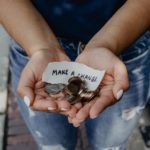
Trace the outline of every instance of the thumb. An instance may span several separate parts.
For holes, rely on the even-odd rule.
[[[18,95],[23,99],[25,103],[28,107],[31,106],[32,106],[32,103],[33,105],[35,95],[34,94],[34,84],[35,82],[33,73],[30,71],[29,72],[23,71],[21,75],[21,76],[17,90]]]
[[[129,82],[128,75],[126,67],[123,63],[119,61],[117,65],[115,66],[114,71],[114,81],[115,83],[113,89],[113,93],[116,99],[119,100],[122,96],[124,91],[128,89],[129,85]]]

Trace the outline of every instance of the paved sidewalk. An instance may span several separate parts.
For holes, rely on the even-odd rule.
[[[8,56],[8,51],[9,47],[8,44],[7,40],[8,42],[8,37],[4,30],[0,27],[0,150],[4,149],[3,148],[4,138],[4,129],[6,116],[7,102],[7,90],[8,74],[8,63],[9,65]]]
[[[18,107],[14,97],[11,90],[12,90],[10,85],[9,88],[8,104],[7,117],[7,124],[6,129],[7,127],[6,138],[6,150],[37,150],[36,144],[35,143],[25,124],[25,123],[22,118],[18,109]]]

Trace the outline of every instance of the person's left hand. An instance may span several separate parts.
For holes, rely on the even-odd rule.
[[[78,57],[76,61],[80,63],[85,64],[93,68],[100,70],[105,70],[106,72],[101,84],[99,93],[99,97],[94,98],[93,100],[86,104],[80,109],[76,115],[76,117],[68,117],[69,122],[73,124],[77,128],[80,124],[82,122],[88,117],[95,119],[104,109],[113,104],[117,102],[121,97],[124,91],[128,88],[129,84],[128,76],[126,68],[122,61],[108,49],[104,48],[96,48],[94,49],[87,49],[82,52]]]

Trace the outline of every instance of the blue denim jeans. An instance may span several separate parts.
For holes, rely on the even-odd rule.
[[[135,127],[147,102],[149,87],[150,83],[150,49],[147,37],[144,37],[138,41],[138,43],[131,47],[119,56],[124,62],[127,68],[129,76],[130,82],[130,86],[129,91],[125,92],[121,100],[117,103],[109,107],[101,114],[95,119],[88,119],[85,121],[85,125],[88,139],[91,150],[124,150],[128,138],[132,131]],[[16,90],[22,70],[29,60],[28,56],[25,52],[17,43],[12,40],[10,55],[10,61],[11,63],[10,68],[12,79],[12,83],[14,91],[20,111],[26,123],[39,147],[39,149],[44,150],[74,150],[77,140],[77,133],[78,129],[69,124],[66,117],[59,114],[34,111],[30,110],[24,103],[16,94]],[[76,57],[80,54],[82,42],[70,42],[60,38],[60,42],[68,56],[74,61]],[[146,38],[146,42],[142,39]]]

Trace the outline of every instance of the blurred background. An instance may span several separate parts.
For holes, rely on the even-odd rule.
[[[18,110],[17,103],[16,105],[15,99],[12,93],[11,84],[11,79],[9,75],[9,57],[8,59],[9,51],[9,37],[2,27],[1,25],[0,27],[0,150],[37,150],[37,149],[36,145],[25,124]],[[127,150],[150,150],[150,104],[148,103],[147,107],[144,111],[144,112],[139,121],[139,122],[130,137],[127,146]],[[84,125],[82,125],[79,130],[78,137],[78,142],[76,150],[88,150],[88,143],[86,137],[86,135],[84,129]]]

